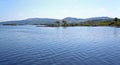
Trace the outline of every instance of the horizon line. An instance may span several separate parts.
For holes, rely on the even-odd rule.
[[[68,16],[63,18],[59,18],[47,17],[29,17],[21,19],[15,19],[11,20],[13,19],[9,20],[6,20],[0,21],[1,22],[13,21],[17,21],[30,19],[35,18],[40,18],[53,19],[58,19],[59,20],[64,19],[70,17],[71,18],[84,19],[92,18],[103,17],[115,18],[116,17],[104,16],[98,16],[94,17],[96,16],[88,17],[82,17],[84,18],[80,17],[76,17]],[[120,17],[118,17],[117,18],[119,18],[120,18]]]

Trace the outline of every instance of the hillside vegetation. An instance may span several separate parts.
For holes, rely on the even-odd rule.
[[[115,18],[111,21],[104,21],[98,22],[94,21],[90,21],[77,23],[68,23],[68,22],[64,20],[60,21],[56,21],[56,24],[47,24],[46,26],[56,27],[56,26],[60,27],[58,26],[66,26],[64,27],[71,26],[120,26],[120,19],[116,18]]]

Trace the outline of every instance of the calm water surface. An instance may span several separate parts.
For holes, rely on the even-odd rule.
[[[59,27],[61,28],[53,27],[45,27],[27,26],[0,26],[0,65],[120,65],[120,28],[110,27],[69,27],[65,28]]]

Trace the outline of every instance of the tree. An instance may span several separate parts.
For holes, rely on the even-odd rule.
[[[114,21],[117,22],[118,20],[117,16],[115,19],[114,17]]]
[[[60,26],[60,21],[56,21],[57,25]]]
[[[120,18],[119,20],[116,16],[116,18],[114,18],[114,25],[116,26],[120,26]]]
[[[67,26],[67,21],[63,20],[63,22],[62,20],[63,26]]]

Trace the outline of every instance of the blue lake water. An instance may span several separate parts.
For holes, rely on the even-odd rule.
[[[64,28],[60,27],[41,27],[31,26],[27,25],[29,26],[0,26],[0,65],[120,65],[120,28],[110,27],[68,27]]]

